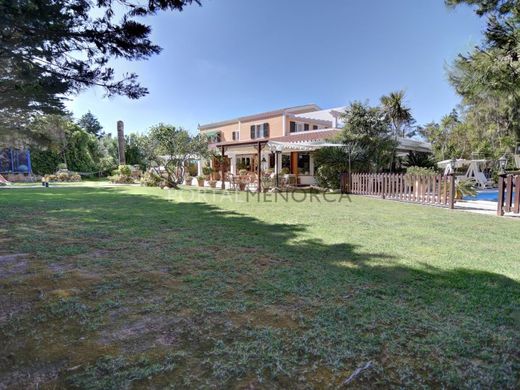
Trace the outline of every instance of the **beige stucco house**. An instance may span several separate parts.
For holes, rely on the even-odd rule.
[[[216,168],[235,174],[241,169],[245,169],[255,172],[269,168],[279,171],[285,168],[292,174],[296,176],[298,184],[305,185],[315,184],[313,151],[321,147],[329,145],[328,141],[340,132],[342,127],[341,115],[347,107],[340,107],[329,109],[322,109],[313,103],[301,106],[290,107],[231,119],[199,126],[200,133],[206,135],[210,141],[210,147],[216,150],[225,156],[224,165]],[[401,139],[402,153],[410,150],[421,151],[431,151],[430,144],[410,139]],[[214,165],[219,163],[212,161]]]

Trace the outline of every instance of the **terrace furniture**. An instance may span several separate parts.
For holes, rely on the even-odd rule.
[[[230,189],[234,190],[238,190],[239,189],[238,184],[238,180],[239,182],[240,178],[230,173],[228,174],[228,178],[230,185]]]
[[[297,184],[297,179],[296,175],[292,174],[287,174],[285,175],[284,176],[285,182],[285,186],[296,186]]]
[[[258,177],[256,173],[252,172],[249,172],[247,175],[247,180],[248,180],[247,184],[247,188],[250,190],[256,189],[258,181]]]

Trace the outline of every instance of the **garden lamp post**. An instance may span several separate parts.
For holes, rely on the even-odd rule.
[[[450,174],[455,174],[455,169],[457,161],[458,160],[454,157],[453,157],[450,162]]]
[[[499,161],[499,175],[503,176],[504,174],[505,176],[505,170],[507,163],[507,158],[504,154],[503,156],[499,158],[498,163]]]
[[[504,204],[506,193],[506,179],[507,175],[505,170],[507,163],[507,157],[504,155],[498,159],[499,167],[499,179],[498,188],[499,186],[498,200],[497,215],[502,216],[504,215]]]
[[[262,157],[261,164],[262,171],[265,171],[267,168],[267,162],[265,157],[266,156]]]

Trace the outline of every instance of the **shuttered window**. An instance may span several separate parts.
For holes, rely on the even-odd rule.
[[[306,123],[304,125],[304,131],[308,131],[309,129],[309,125],[310,124]]]
[[[261,124],[253,125],[251,127],[251,139],[261,138],[265,138],[269,137],[270,132],[270,128],[269,123],[265,123]]]
[[[268,138],[269,136],[269,123],[264,123],[263,126],[263,137]]]
[[[291,121],[290,124],[290,132],[293,133],[291,132],[296,132],[296,122]]]

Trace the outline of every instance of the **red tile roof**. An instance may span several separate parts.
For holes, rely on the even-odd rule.
[[[325,129],[323,130],[315,130],[295,133],[285,136],[269,138],[254,139],[250,140],[242,141],[231,141],[212,144],[209,144],[210,147],[235,146],[255,145],[259,142],[264,144],[270,141],[281,142],[293,142],[297,143],[302,142],[307,142],[320,141],[332,138],[342,131],[338,129]]]
[[[286,136],[270,138],[269,141],[282,142],[307,142],[320,141],[332,138],[337,135],[341,132],[341,130],[335,129],[328,129],[326,130],[318,130],[302,132],[294,133]]]

